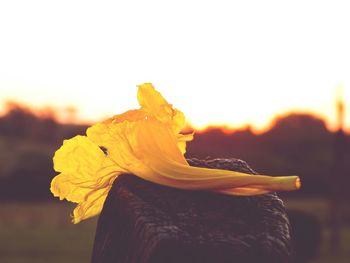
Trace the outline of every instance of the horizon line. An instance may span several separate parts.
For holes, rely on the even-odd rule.
[[[316,111],[299,109],[295,108],[284,111],[277,112],[273,114],[266,120],[264,124],[259,127],[253,122],[244,122],[240,125],[236,125],[228,122],[222,123],[210,122],[204,125],[196,125],[187,117],[186,123],[182,131],[185,132],[189,132],[194,131],[198,133],[203,133],[211,129],[218,129],[227,135],[241,130],[249,130],[255,134],[262,134],[270,130],[274,125],[278,119],[281,119],[293,114],[300,115],[308,115],[324,122],[326,129],[331,132],[334,132],[338,130],[337,124],[333,123],[328,117],[321,113]],[[61,107],[65,110],[61,110],[57,106],[48,104],[37,107],[28,103],[24,103],[17,100],[8,100],[3,103],[3,107],[0,107],[0,117],[4,116],[11,110],[10,108],[6,109],[6,104],[12,104],[20,108],[33,114],[39,118],[43,118],[47,114],[59,124],[68,125],[77,125],[90,126],[108,117],[95,118],[89,119],[79,116],[79,108],[72,106],[67,106]],[[74,110],[74,116],[66,117],[63,113],[68,107]],[[350,134],[350,127],[343,127],[344,132]]]

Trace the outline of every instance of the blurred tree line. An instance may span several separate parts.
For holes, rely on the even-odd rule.
[[[310,114],[302,114],[292,113],[281,117],[277,117],[272,124],[270,129],[261,134],[254,134],[250,128],[235,131],[229,134],[218,128],[207,129],[204,133],[196,134],[196,139],[188,145],[187,155],[201,158],[212,157],[238,158],[246,161],[253,169],[262,174],[271,175],[300,175],[302,182],[302,187],[301,191],[289,193],[293,194],[305,193],[303,194],[329,195],[330,183],[334,176],[334,145],[335,134],[327,129],[324,120]],[[349,150],[350,140],[350,136],[346,135],[346,144],[344,147],[348,150],[345,162],[347,166],[344,170],[349,171],[350,159]],[[350,176],[345,176],[347,181],[348,186],[350,182]]]
[[[39,112],[35,112],[26,106],[13,102],[9,102],[6,106],[6,113],[0,119],[0,199],[5,200],[19,200],[24,201],[52,199],[49,189],[50,182],[56,173],[52,169],[52,158],[54,153],[62,143],[63,140],[70,138],[78,134],[84,134],[87,126],[79,125],[61,124],[57,122],[53,109],[47,108]]]
[[[302,177],[303,184],[302,193],[323,195],[329,192],[329,181],[332,175],[333,166],[333,133],[328,131],[323,120],[311,115],[303,114],[290,114],[276,119],[269,130],[261,134],[254,134],[249,127],[245,129],[228,133],[219,128],[211,128],[195,135],[195,140],[189,143],[186,156],[202,158],[233,157],[242,159],[248,162],[254,169],[260,173],[271,175],[291,175],[296,174]],[[55,150],[59,148],[63,140],[79,134],[84,134],[87,127],[83,125],[61,124],[55,118],[54,110],[46,109],[38,114],[26,107],[15,103],[8,103],[6,112],[0,119],[0,200],[42,200],[53,199],[49,189],[50,182],[55,174],[52,167],[52,158]],[[347,135],[347,145],[350,140]]]

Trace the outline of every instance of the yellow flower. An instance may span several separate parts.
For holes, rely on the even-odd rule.
[[[193,139],[193,134],[179,134],[185,123],[185,118],[182,112],[172,107],[150,83],[138,86],[138,100],[141,107],[136,110],[131,110],[96,124],[87,129],[87,136],[77,136],[65,141],[61,147],[56,152],[53,159],[55,170],[60,173],[51,181],[51,192],[58,197],[78,204],[73,213],[73,222],[77,223],[82,220],[99,214],[114,180],[122,173],[130,173],[152,182],[159,184],[182,189],[195,190],[205,190],[234,195],[252,195],[261,194],[273,191],[288,191],[297,189],[301,186],[298,176],[280,177],[274,177],[259,175],[253,175],[225,170],[190,167],[185,158],[186,142]]]

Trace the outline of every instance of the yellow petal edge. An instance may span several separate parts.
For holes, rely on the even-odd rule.
[[[212,191],[230,195],[256,195],[276,191],[288,191],[300,189],[300,180],[298,176],[278,177],[259,175],[252,175],[238,172],[216,169],[190,167],[185,158],[186,142],[193,140],[193,134],[184,135],[179,133],[185,124],[185,118],[182,112],[172,107],[149,82],[138,86],[138,99],[141,109],[131,110],[96,124],[87,129],[86,136],[77,136],[65,141],[61,147],[57,150],[53,158],[54,168],[59,174],[53,178],[50,189],[54,196],[77,203],[76,207],[73,212],[73,223],[98,215],[101,211],[105,200],[114,180],[122,173],[129,173],[155,183],[180,189]]]

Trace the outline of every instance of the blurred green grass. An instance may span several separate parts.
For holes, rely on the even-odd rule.
[[[97,219],[93,219],[87,220],[77,225],[73,225],[70,221],[70,214],[74,206],[66,203],[1,203],[0,208],[0,262],[9,263],[40,263],[49,262],[56,263],[60,262],[71,263],[89,262],[91,255]]]
[[[70,215],[74,207],[74,205],[63,202],[58,203],[0,203],[0,262],[9,263],[43,263],[49,262],[56,263],[60,262],[71,263],[89,262],[91,255],[96,226],[97,218],[86,220],[74,226],[70,221]],[[350,225],[343,224],[341,230],[342,238],[341,247],[338,253],[332,254],[329,247],[329,235],[330,231],[328,225],[328,203],[326,199],[320,198],[296,198],[292,199],[284,199],[285,205],[290,208],[293,208],[308,212],[316,216],[320,221],[323,227],[323,241],[319,257],[311,261],[311,263],[345,263],[349,262],[350,254],[350,249],[348,245],[350,242]]]

